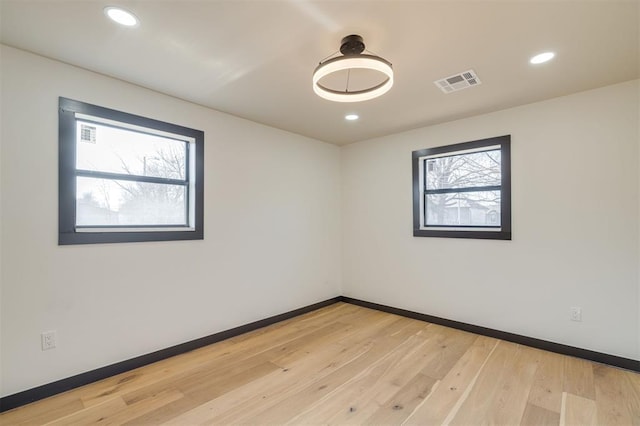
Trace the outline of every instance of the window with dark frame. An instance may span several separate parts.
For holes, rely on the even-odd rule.
[[[193,129],[105,108],[61,97],[59,101],[59,245],[203,239],[203,176],[204,132]]]
[[[511,234],[510,135],[439,147],[420,150],[412,152],[414,236],[511,240]]]

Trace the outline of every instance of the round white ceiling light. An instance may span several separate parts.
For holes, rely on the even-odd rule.
[[[121,8],[112,6],[107,6],[109,7],[105,7],[104,12],[110,19],[119,24],[128,27],[134,27],[139,25],[139,20],[135,15],[128,11]]]
[[[391,63],[384,59],[374,55],[362,54],[365,48],[362,37],[358,35],[350,35],[342,39],[340,51],[343,56],[335,57],[320,63],[313,73],[313,90],[319,96],[330,101],[341,102],[358,102],[373,99],[382,95],[391,89],[393,85],[393,71]],[[354,90],[349,90],[349,79],[347,79],[345,90],[332,89],[322,84],[320,80],[329,75],[341,71],[348,71],[352,69],[362,69],[371,70],[383,74],[384,80],[380,83],[364,89]]]
[[[553,52],[544,52],[534,56],[530,59],[530,63],[535,65],[537,64],[541,64],[549,61],[555,57],[555,53]]]
[[[359,116],[356,114],[347,114],[346,116],[345,114],[345,119],[349,121],[354,121],[359,119]]]

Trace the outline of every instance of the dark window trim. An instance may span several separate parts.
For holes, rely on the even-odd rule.
[[[413,235],[417,237],[433,237],[456,238],[511,240],[511,176],[510,135],[502,136],[455,144],[413,151],[412,156],[413,211]],[[500,230],[492,231],[453,230],[449,228],[497,228],[492,226],[470,226],[466,225],[456,226],[443,225],[432,227],[437,229],[420,229],[422,211],[421,206],[421,197],[425,196],[420,179],[420,158],[422,157],[488,147],[499,144],[501,152],[501,223]],[[453,193],[466,192],[467,188],[457,189],[443,191]]]
[[[59,232],[58,245],[155,241],[198,240],[204,237],[204,132],[190,128],[106,108],[62,97],[59,97]],[[76,113],[102,118],[193,138],[195,142],[195,190],[192,195],[195,199],[195,222],[193,231],[161,231],[119,232],[115,231],[101,232],[76,232],[76,177],[78,173],[84,175],[87,171],[77,170],[75,155],[76,149]],[[189,149],[185,158],[187,177],[190,172],[191,153]],[[188,182],[158,178],[164,183],[188,185]],[[165,227],[152,225],[153,226],[133,226],[137,229]],[[77,228],[99,229],[93,226]],[[146,176],[143,180],[155,180]],[[117,177],[125,179],[127,175]],[[170,226],[176,228],[184,225]],[[191,203],[187,202],[187,210]]]

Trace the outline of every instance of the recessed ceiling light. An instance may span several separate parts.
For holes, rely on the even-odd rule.
[[[530,59],[530,63],[533,64],[539,64],[544,63],[554,58],[555,54],[554,52],[545,52],[534,56]]]
[[[117,23],[129,27],[134,27],[138,25],[139,21],[137,17],[130,12],[118,7],[109,6],[104,9],[104,13],[111,19]]]
[[[359,118],[360,117],[356,114],[349,114],[345,116],[345,118],[346,120],[351,121],[358,120]]]

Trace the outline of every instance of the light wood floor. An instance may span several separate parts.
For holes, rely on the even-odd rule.
[[[7,412],[0,416],[0,424],[157,424],[180,425],[205,424],[350,424],[469,425],[484,424],[509,425],[640,425],[640,378],[639,374],[473,334],[342,303],[338,303],[311,313],[117,376]]]

